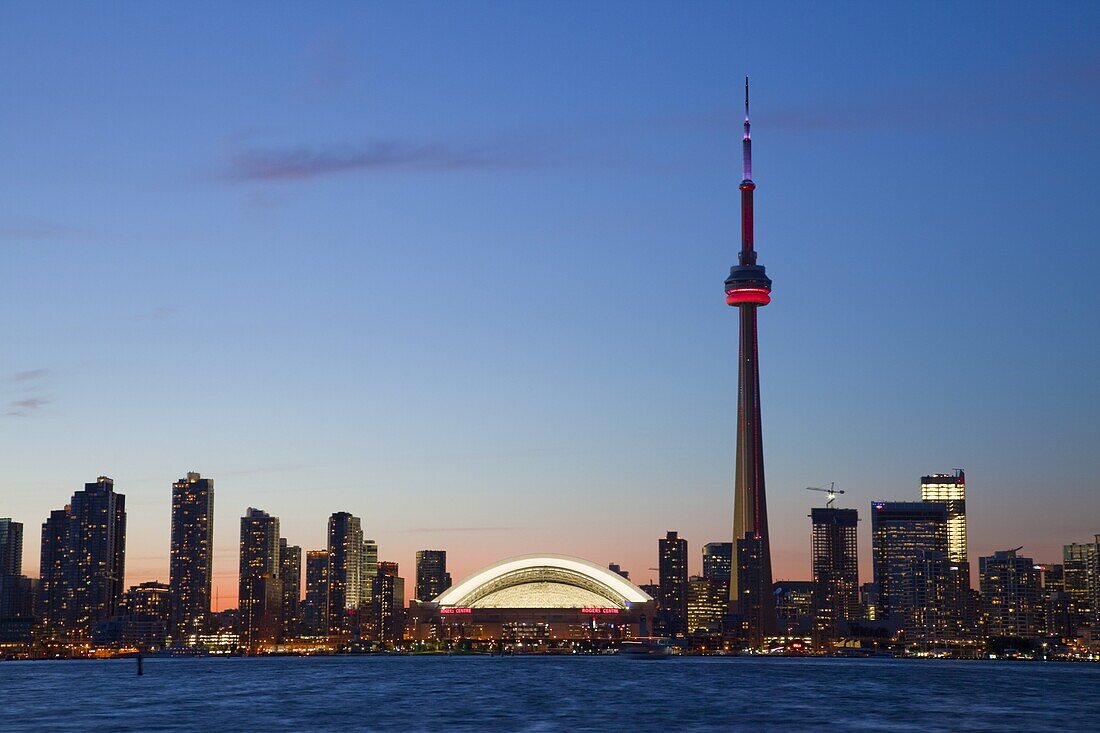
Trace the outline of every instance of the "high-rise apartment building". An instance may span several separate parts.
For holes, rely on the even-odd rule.
[[[97,625],[94,635],[97,645],[116,646],[126,645],[141,649],[157,649],[164,648],[175,611],[174,596],[169,584],[149,580],[128,589],[120,602],[119,613],[108,622]]]
[[[129,588],[124,595],[120,604],[119,612],[123,614],[151,616],[162,621],[166,629],[173,613],[172,592],[170,585],[155,581],[148,581]]]
[[[1030,638],[1040,635],[1044,628],[1044,608],[1041,575],[1032,558],[1018,556],[1016,550],[996,551],[992,556],[979,557],[980,585],[986,622],[986,635]]]
[[[378,545],[374,539],[364,539],[361,558],[361,596],[363,605],[368,605],[372,602],[373,594],[373,583],[378,571]]]
[[[9,575],[13,576],[22,574],[23,526],[21,522],[15,522],[9,518],[0,518],[0,575]]]
[[[813,581],[781,580],[773,583],[773,595],[775,602],[777,621],[777,629],[780,634],[788,636],[806,636],[812,633],[812,621],[814,585]]]
[[[42,529],[39,606],[41,637],[48,642],[91,642],[95,626],[116,615],[123,593],[126,528],[125,496],[115,492],[112,479],[103,476],[73,494],[71,504],[64,509],[51,512]]]
[[[876,501],[871,504],[872,528],[872,547],[874,580],[879,592],[878,618],[897,621],[910,631],[925,625],[917,616],[922,614],[929,595],[937,595],[934,588],[930,594],[928,584],[940,575],[934,564],[947,559],[947,506],[938,502],[890,502]]]
[[[8,518],[0,518],[0,621],[28,617],[32,614],[28,608],[31,603],[30,581],[22,573],[23,525]]]
[[[400,577],[398,563],[384,561],[379,563],[373,587],[372,610],[374,634],[376,640],[387,642],[397,642],[403,637],[405,624],[405,608],[404,579]]]
[[[23,575],[23,525],[19,522],[12,522],[10,518],[0,517],[0,621],[13,617],[20,591],[17,579]]]
[[[811,556],[814,587],[813,600],[814,632],[819,639],[834,639],[840,635],[845,622],[860,618],[857,541],[858,515],[855,509],[825,507],[816,507],[811,509],[812,533]]]
[[[942,555],[935,553],[925,553],[913,566],[912,575],[903,582],[904,592],[910,603],[904,614],[903,628],[912,639],[934,643],[945,640],[961,640],[974,637],[979,631],[977,594],[970,588],[968,564],[955,564]]]
[[[728,593],[724,582],[700,576],[693,576],[688,579],[687,590],[687,615],[686,630],[688,634],[716,634],[722,631],[722,620],[728,608]]]
[[[966,486],[965,473],[961,468],[952,473],[940,473],[924,476],[921,480],[921,501],[943,503],[947,510],[947,541],[948,545],[947,556],[954,563],[968,563],[968,553],[966,511]]]
[[[777,600],[774,594],[765,599],[761,595],[764,571],[770,576],[770,560],[767,556],[768,544],[761,538],[748,535],[734,543],[736,562],[731,575],[731,588],[736,583],[739,602],[735,603],[731,600],[731,608],[734,612],[733,617],[737,623],[736,629],[739,640],[751,647],[760,648],[766,636],[773,634],[778,628],[774,610]],[[772,621],[764,620],[774,617]]]
[[[329,632],[329,591],[328,584],[330,563],[328,550],[313,550],[306,553],[306,592],[303,607],[303,633],[314,636],[327,636]]]
[[[70,636],[68,627],[73,599],[74,583],[73,579],[74,565],[72,558],[74,544],[72,538],[75,528],[70,505],[60,510],[54,510],[42,525],[40,563],[40,575],[37,613],[40,622],[42,638],[48,642],[63,642]]]
[[[188,645],[191,639],[207,630],[211,609],[213,556],[214,485],[211,479],[202,477],[199,472],[188,472],[186,476],[172,485],[171,544],[169,583],[172,593],[172,613],[168,629],[176,646]]]
[[[278,643],[282,630],[282,591],[279,574],[281,568],[280,553],[280,532],[279,519],[259,509],[249,508],[240,523],[239,602],[240,634],[241,642],[246,648],[253,650]]]
[[[125,497],[115,492],[113,479],[101,476],[93,483],[85,484],[84,490],[75,492],[72,498],[72,520],[74,524],[70,534],[73,589],[68,627],[77,638],[90,639],[95,624],[115,616],[124,590],[126,526]]]
[[[1070,614],[1070,606],[1068,596],[1065,591],[1064,566],[1060,564],[1037,564],[1036,568],[1040,573],[1042,581],[1044,612],[1044,635],[1061,638],[1071,638],[1075,633]]]
[[[364,541],[360,519],[346,512],[338,512],[331,515],[328,526],[329,578],[330,634],[350,634],[357,623],[356,615],[364,601],[362,580],[364,568],[362,555]]]
[[[1063,566],[1064,588],[1067,597],[1070,622],[1075,636],[1080,629],[1091,627],[1095,629],[1100,628],[1100,533],[1092,543],[1075,543],[1063,546]]]
[[[659,540],[659,616],[665,635],[673,636],[687,632],[687,606],[688,550],[687,541],[679,537],[677,532],[668,531],[665,538]]]
[[[301,609],[301,575],[302,551],[300,546],[289,545],[286,539],[280,538],[280,580],[282,591],[282,605],[281,612],[283,624],[283,634],[284,638],[297,635]]]
[[[446,568],[446,550],[422,550],[416,552],[416,577],[415,598],[423,602],[431,601],[452,585],[451,577]]]
[[[721,584],[726,588],[727,594],[733,565],[733,542],[712,542],[705,544],[702,548],[702,576],[708,579]]]

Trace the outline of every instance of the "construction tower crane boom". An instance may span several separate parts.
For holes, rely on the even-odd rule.
[[[836,483],[831,481],[828,488],[816,487],[806,487],[805,490],[821,492],[826,493],[828,497],[826,507],[830,509],[838,494],[845,494],[844,490],[834,488]]]

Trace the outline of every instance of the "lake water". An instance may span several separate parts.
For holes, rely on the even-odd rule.
[[[760,658],[680,658],[652,661],[597,657],[298,657],[225,659],[145,659],[143,676],[138,678],[134,660],[22,662],[0,663],[0,731],[415,731],[419,730],[568,731],[690,730],[955,731],[1093,731],[1100,729],[1100,664],[951,661]]]

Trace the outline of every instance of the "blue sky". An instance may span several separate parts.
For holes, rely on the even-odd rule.
[[[864,516],[871,499],[916,497],[920,474],[964,466],[969,474],[971,555],[1020,545],[1043,561],[1100,530],[1097,242],[1100,96],[1099,9],[1093,4],[981,4],[503,3],[102,5],[9,3],[0,6],[0,332],[1,513],[28,524],[25,564],[37,568],[37,525],[86,481],[110,474],[130,502],[129,580],[166,578],[170,483],[192,469],[214,477],[217,489],[216,547],[221,595],[235,591],[237,518],[251,505],[279,515],[290,542],[321,548],[329,512],[351,510],[409,577],[415,549],[444,547],[458,576],[508,554],[548,550],[619,562],[645,581],[663,531],[677,528],[697,548],[730,534],[737,321],[721,290],[737,248],[741,77],[752,76],[758,252],[775,284],[773,303],[760,313],[765,446],[777,578],[808,576],[808,486],[835,480]]]

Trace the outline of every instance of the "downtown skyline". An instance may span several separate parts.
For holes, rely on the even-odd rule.
[[[813,580],[782,580],[765,589],[747,585],[759,582],[757,539],[747,532],[745,540],[704,544],[702,577],[689,573],[689,541],[670,530],[658,543],[660,585],[630,583],[626,569],[562,555],[531,554],[504,559],[453,585],[444,550],[417,551],[415,603],[409,603],[397,562],[380,560],[378,544],[364,537],[360,517],[337,511],[329,517],[327,549],[307,552],[306,574],[302,574],[302,549],[281,535],[279,518],[251,506],[240,520],[239,608],[209,617],[209,595],[198,603],[190,591],[201,590],[212,547],[205,541],[212,518],[213,481],[193,471],[173,485],[173,568],[171,585],[150,580],[123,591],[127,521],[125,495],[115,492],[113,479],[101,476],[72,496],[71,505],[51,513],[42,527],[43,575],[36,593],[22,572],[23,524],[0,517],[0,616],[7,650],[33,643],[32,654],[99,654],[124,647],[159,649],[170,636],[172,646],[196,646],[223,654],[242,647],[253,654],[282,645],[296,652],[365,651],[361,644],[444,643],[473,639],[503,643],[505,636],[518,644],[537,626],[542,642],[602,643],[648,632],[648,620],[661,635],[683,639],[701,654],[741,643],[756,649],[790,643],[795,654],[805,653],[804,643],[827,655],[831,644],[896,642],[907,653],[927,653],[938,645],[968,657],[983,647],[995,659],[1006,636],[1021,636],[1032,652],[1040,637],[1053,654],[1082,655],[1095,650],[1098,594],[1097,553],[1100,541],[1064,544],[1062,562],[1039,562],[1010,549],[979,558],[981,592],[972,588],[967,536],[965,473],[959,471],[921,477],[921,501],[874,501],[870,508],[874,578],[861,584],[856,562],[858,510],[829,507],[840,492],[826,491],[828,507],[813,509]],[[762,631],[745,601],[749,593],[775,591],[774,631]],[[732,601],[734,571],[742,576],[741,606]],[[193,574],[182,586],[175,562]]]
[[[351,546],[357,548],[364,542],[372,547],[375,554],[372,562],[377,563],[379,555],[396,557],[400,553],[388,551],[373,539],[367,539],[362,519],[349,512],[337,510],[324,517],[324,528],[321,539],[315,550],[310,542],[305,545],[295,537],[286,537],[286,532],[280,530],[281,519],[278,514],[250,506],[238,517],[234,517],[230,520],[235,533],[243,531],[239,523],[254,517],[261,517],[264,521],[271,520],[274,524],[267,544],[287,546],[288,542],[297,544],[291,548],[300,554],[307,544],[310,554],[332,548],[333,522],[338,517],[353,521],[355,538]],[[216,541],[212,550],[214,570],[213,575],[213,591],[210,598],[210,610],[215,612],[238,607],[238,595],[232,585],[245,582],[241,570],[245,561],[240,544],[236,542],[228,549],[219,548]],[[872,526],[867,513],[867,503],[860,507],[842,500],[847,497],[844,491],[845,495],[842,499],[831,493],[828,497],[810,496],[807,518],[816,517],[818,512],[824,512],[825,498],[832,507],[835,499],[838,503],[831,511],[858,513],[859,518],[853,531],[859,550],[858,578],[869,583],[874,570],[868,562],[866,568],[862,560],[871,554],[873,546]],[[708,549],[728,540],[690,536],[676,530],[669,530],[668,538],[681,537],[677,542],[686,542],[685,566],[681,571],[685,577],[707,575],[705,556]],[[643,586],[657,581],[657,566],[644,564],[664,562],[665,553],[663,549],[655,550],[652,546],[654,538],[650,538],[649,546],[640,552],[642,559],[638,565],[630,565],[612,560],[605,562],[600,557],[596,560],[610,566],[617,572],[621,569],[633,578],[636,583]],[[435,550],[418,549],[414,551],[414,559],[406,567],[419,569],[422,556],[442,552],[444,557],[451,554],[451,562],[444,561],[446,569],[455,571],[447,574],[448,582],[453,573],[455,578],[464,578],[504,557],[526,554],[523,552],[501,555],[490,561],[474,565],[468,558],[456,557],[445,548],[445,543],[437,542],[441,549]],[[786,580],[799,582],[815,574],[810,546],[816,541],[817,519],[807,522],[797,537],[787,536],[781,537],[779,547],[784,550],[794,543],[803,540],[806,544],[806,567],[796,570],[790,574],[774,573],[777,585]],[[908,503],[920,507],[926,486],[964,480],[960,470],[953,474],[939,473],[922,476],[915,491],[888,496],[884,495],[869,502],[871,513],[883,502]],[[41,548],[40,539],[45,537],[47,521],[40,528],[33,522],[29,522],[32,529],[30,540],[21,545],[24,575],[38,579],[38,552]],[[168,583],[170,573],[148,575],[140,571],[126,570],[124,582],[120,583],[116,591],[120,595],[124,590],[143,583],[155,582]],[[1035,562],[1047,564],[1060,562],[1064,548],[1070,544],[1089,541],[1098,534],[1094,532],[1092,537],[1053,538],[1049,541],[1058,545],[1058,552],[1048,557],[1035,556]],[[202,475],[195,471],[188,471],[185,478],[172,483],[173,500],[178,494],[178,488],[201,480],[208,486],[213,486],[214,477]],[[295,574],[299,597],[304,597],[308,590],[308,583],[299,558]],[[953,561],[971,556],[992,555],[1002,550],[993,550],[967,553],[965,540],[963,540],[961,554],[952,556]],[[962,532],[964,538],[974,520],[974,515],[967,513],[960,516]],[[105,483],[117,490],[113,478],[100,476],[96,483],[86,484],[85,488]],[[124,516],[123,523],[127,537],[137,529],[132,521],[128,522]],[[224,594],[218,584],[218,576],[224,576],[230,585]],[[227,555],[234,569],[219,574],[218,567],[225,564]],[[969,586],[976,589],[978,585],[977,575],[968,574]],[[410,578],[410,592],[416,587],[417,571],[412,571]],[[562,553],[582,556],[571,548],[557,547]],[[211,499],[210,516],[218,514],[217,502]],[[129,569],[133,557],[127,554],[125,564]],[[358,554],[352,562],[352,567],[358,567],[360,562]],[[46,519],[51,520],[61,512],[54,510]],[[377,536],[389,536],[393,534],[382,529]],[[11,521],[21,522],[25,527],[29,524],[14,516]],[[451,530],[439,532],[443,536],[457,533]],[[419,530],[417,534],[431,534],[430,529]],[[342,537],[349,531],[345,528],[337,533]],[[619,554],[625,557],[631,557],[632,553],[628,551]],[[945,512],[950,504],[941,502]],[[477,532],[476,527],[461,531]],[[926,496],[923,501],[938,501]],[[121,497],[125,502],[125,493],[119,490]],[[424,541],[430,545],[433,541],[429,538]],[[170,562],[167,553],[163,561]],[[28,562],[28,557],[34,557],[34,562]],[[388,561],[400,565],[402,561]],[[531,548],[529,543],[520,548]],[[69,504],[65,503],[65,510],[69,510]],[[1027,549],[1017,546],[1015,550]],[[278,564],[278,553],[274,560]],[[968,488],[963,491],[968,495]],[[661,540],[662,549],[665,541]],[[125,538],[123,549],[125,553]]]
[[[758,203],[758,236],[780,289],[761,330],[764,425],[775,579],[809,577],[808,486],[836,481],[847,507],[919,495],[919,476],[966,467],[972,557],[1020,545],[1039,562],[1055,561],[1064,542],[1086,541],[1096,529],[1097,355],[1096,214],[1085,201],[1100,153],[1084,126],[1096,114],[1095,57],[1084,30],[1060,26],[1030,38],[1028,23],[1047,23],[1016,8],[990,27],[975,9],[960,9],[949,28],[897,14],[893,44],[864,36],[853,7],[831,19],[851,58],[830,56],[810,18],[744,16],[721,11],[639,15],[610,43],[611,18],[597,10],[580,38],[546,12],[501,12],[482,31],[461,18],[456,34],[426,31],[438,44],[407,70],[385,30],[413,25],[418,13],[342,11],[344,18],[266,17],[241,50],[163,9],[142,17],[205,38],[206,55],[186,63],[135,34],[81,71],[34,62],[41,28],[9,6],[1,31],[7,69],[0,93],[21,103],[0,121],[0,132],[22,143],[1,167],[0,259],[17,277],[0,301],[0,321],[10,345],[0,364],[6,473],[0,481],[0,514],[34,527],[95,475],[113,477],[130,513],[126,586],[168,577],[170,484],[193,469],[217,481],[214,582],[222,608],[236,603],[236,518],[253,505],[281,518],[284,536],[305,549],[324,547],[324,521],[332,510],[355,513],[388,558],[410,568],[417,549],[446,548],[456,578],[507,555],[556,550],[621,565],[644,583],[656,537],[675,529],[695,547],[728,539],[737,338],[712,283],[736,249],[739,73],[750,72],[768,194]],[[1020,302],[1021,272],[1037,246],[1061,284],[1038,302]],[[670,22],[688,35],[716,38],[693,57],[660,27]],[[479,61],[461,56],[466,41],[505,36]],[[196,131],[171,120],[188,105],[203,111]],[[835,63],[827,64],[789,57],[800,41]],[[869,576],[869,528],[860,523],[861,578]],[[976,33],[988,34],[986,55],[966,58]],[[115,77],[138,93],[120,101],[109,94]],[[75,25],[49,29],[81,48]],[[772,50],[764,38],[782,28],[792,36]],[[38,543],[29,542],[23,565],[37,568]],[[533,46],[501,31],[534,33]],[[162,80],[179,94],[158,102]],[[62,114],[60,97],[80,113]]]

